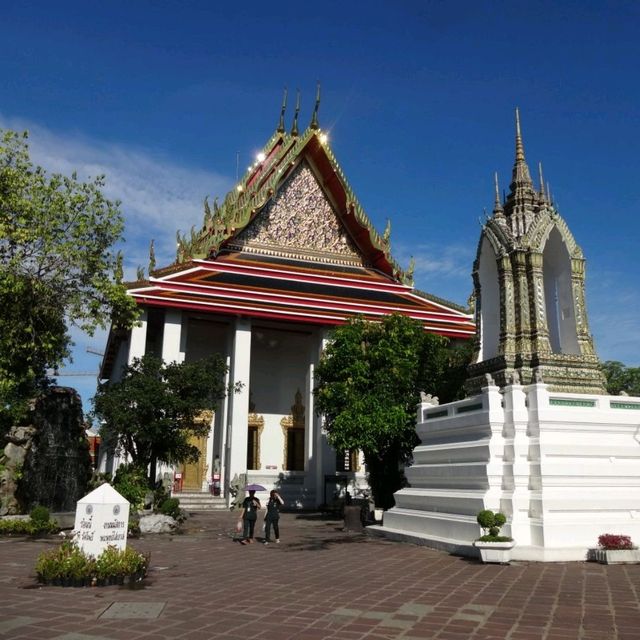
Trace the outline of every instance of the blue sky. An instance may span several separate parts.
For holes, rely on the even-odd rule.
[[[223,196],[235,181],[238,152],[241,174],[276,127],[283,87],[302,92],[301,124],[308,124],[318,80],[322,84],[321,127],[329,132],[331,146],[368,215],[380,231],[392,219],[392,251],[403,266],[416,256],[416,286],[464,305],[472,288],[470,273],[480,231],[479,218],[493,206],[493,173],[498,170],[501,186],[507,188],[514,156],[513,108],[520,107],[527,160],[534,176],[540,160],[560,211],[587,256],[587,292],[591,326],[600,357],[640,366],[640,297],[638,243],[640,227],[640,92],[638,88],[640,4],[633,2],[337,2],[221,3],[188,1],[32,2],[5,1],[0,22],[0,127],[30,130],[34,160],[51,170],[107,175],[107,194],[120,199],[127,222],[124,250],[129,274],[147,261],[149,238],[155,238],[160,265],[172,259],[176,229],[201,223],[204,196]],[[99,359],[85,348],[103,349],[105,334],[90,339],[79,334],[71,370],[96,371]],[[79,388],[86,403],[95,385],[91,376],[59,380]]]

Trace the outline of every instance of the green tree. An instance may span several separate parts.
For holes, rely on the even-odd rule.
[[[190,440],[192,436],[203,436],[209,432],[209,421],[198,414],[205,410],[215,410],[217,401],[225,396],[224,375],[228,369],[222,358],[218,356],[187,363],[164,363],[161,359],[151,355],[146,355],[126,367],[122,378],[117,382],[100,385],[94,400],[94,415],[101,423],[100,434],[106,447],[126,454],[137,468],[149,470],[148,475],[151,486],[155,481],[156,461],[172,463],[198,460],[199,450]]]
[[[622,392],[634,396],[640,396],[640,367],[629,367],[618,361],[607,361],[601,364],[601,368],[606,378],[606,387],[607,393],[614,395],[618,395]]]
[[[27,401],[47,384],[46,370],[60,365],[69,354],[71,343],[68,329],[72,324],[91,334],[98,327],[104,327],[110,322],[129,327],[134,321],[137,308],[116,275],[120,259],[112,248],[122,237],[123,221],[117,204],[103,197],[104,177],[100,176],[88,182],[80,182],[74,173],[70,178],[59,174],[48,175],[43,168],[33,165],[30,159],[26,133],[0,130],[0,425],[6,426],[23,417]]]
[[[401,465],[409,463],[418,440],[415,432],[417,403],[422,389],[436,395],[442,392],[453,396],[457,393],[447,375],[451,362],[458,366],[459,352],[449,350],[447,338],[426,333],[418,321],[397,314],[386,317],[381,323],[370,323],[357,318],[335,329],[315,373],[316,410],[325,417],[329,443],[339,451],[358,449],[363,450],[370,485],[377,505],[386,509],[394,504],[393,494],[405,484]]]

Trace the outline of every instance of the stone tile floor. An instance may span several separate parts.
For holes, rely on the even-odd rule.
[[[341,523],[312,514],[284,514],[281,520],[282,544],[243,546],[232,540],[236,515],[225,511],[191,516],[182,535],[146,537],[129,543],[142,552],[151,551],[151,571],[142,588],[115,587],[71,588],[37,586],[33,567],[38,553],[58,540],[0,539],[0,638],[73,640],[208,639],[247,640],[251,639],[356,640],[426,639],[443,640],[638,640],[640,636],[640,565],[603,565],[584,563],[513,564],[509,566],[486,565],[422,547],[341,531]]]

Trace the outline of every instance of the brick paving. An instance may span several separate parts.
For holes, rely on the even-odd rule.
[[[151,571],[142,588],[115,587],[71,588],[37,586],[33,569],[38,552],[57,544],[57,540],[0,539],[0,638],[73,640],[208,639],[246,640],[250,639],[359,640],[425,639],[444,640],[638,640],[640,636],[640,565],[602,565],[590,563],[515,563],[508,566],[487,565],[426,548],[342,531],[340,522],[311,514],[284,514],[281,520],[282,544],[243,546],[233,541],[234,513],[193,514],[183,535],[146,537],[129,543],[140,551],[151,552]]]

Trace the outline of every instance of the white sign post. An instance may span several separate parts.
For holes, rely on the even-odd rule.
[[[110,485],[105,483],[77,502],[76,516],[74,529],[76,533],[75,541],[86,554],[97,558],[108,546],[114,546],[124,551],[126,547],[130,503]]]

